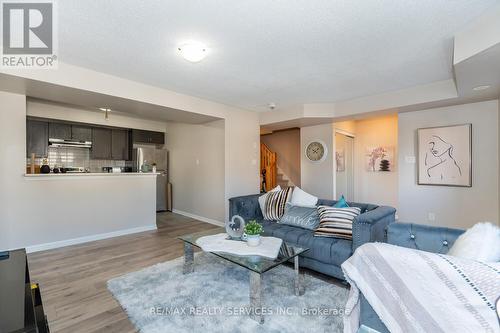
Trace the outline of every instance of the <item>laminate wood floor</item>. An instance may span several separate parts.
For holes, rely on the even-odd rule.
[[[180,235],[215,228],[216,226],[171,213],[159,213],[157,217],[158,230],[119,237],[30,254],[28,256],[32,281],[40,284],[44,306],[51,332],[69,332],[73,333],[84,332],[132,332],[136,331],[123,310],[107,289],[106,283],[109,279],[162,262],[174,259],[183,255],[183,242],[175,238]]]

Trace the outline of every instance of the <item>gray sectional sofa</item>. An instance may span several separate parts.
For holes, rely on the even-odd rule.
[[[386,238],[386,227],[395,220],[395,208],[370,204],[348,202],[350,206],[361,208],[361,213],[355,220],[353,224],[353,240],[323,237],[314,237],[314,231],[264,220],[261,211],[258,201],[259,194],[237,197],[229,199],[229,209],[230,217],[240,214],[246,221],[254,219],[264,225],[264,236],[272,236],[280,238],[287,242],[310,248],[299,259],[301,267],[302,266],[339,279],[344,280],[344,276],[340,267],[343,262],[352,255],[356,248],[367,242],[384,242]],[[333,206],[337,201],[319,199],[318,205],[326,205]]]
[[[446,254],[457,239],[465,230],[406,223],[393,223],[388,228],[388,232],[387,243],[403,247],[421,250],[436,253]],[[364,325],[373,329],[381,333],[389,333],[388,329],[381,321],[373,309],[367,301],[363,294],[361,294],[360,307],[360,325]]]

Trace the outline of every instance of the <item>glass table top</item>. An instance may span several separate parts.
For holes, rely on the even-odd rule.
[[[209,252],[219,257],[239,265],[245,268],[258,273],[263,273],[309,250],[309,249],[290,244],[283,241],[278,255],[276,259],[272,259],[259,256],[243,256],[220,252]],[[224,227],[210,230],[191,234],[183,235],[177,238],[194,246],[199,247],[196,243],[197,240],[202,237],[216,234],[225,233]]]

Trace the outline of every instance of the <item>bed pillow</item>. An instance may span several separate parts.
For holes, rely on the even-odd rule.
[[[293,188],[289,187],[288,188],[277,191],[270,192],[267,197],[266,200],[264,213],[263,215],[265,220],[276,221],[280,219],[284,214],[286,203],[290,201],[291,197],[292,189]]]
[[[292,194],[291,202],[293,205],[308,206],[314,206],[316,205],[318,201],[318,197],[316,197],[304,191],[300,188],[299,187],[295,187]]]
[[[468,229],[461,235],[457,239],[447,254],[453,256],[460,257],[485,262],[500,262],[500,228],[488,222],[484,222],[482,223],[478,223]]]
[[[266,193],[262,195],[258,198],[259,205],[263,216],[264,216],[266,199],[269,194],[269,193],[281,190],[281,188],[279,184],[278,186],[277,186]]]
[[[339,208],[328,206],[319,206],[317,208],[320,220],[319,226],[316,230],[314,236],[321,237],[331,237],[352,240],[352,224],[355,218],[361,213],[361,209],[358,207],[353,207]]]
[[[291,203],[286,203],[285,210],[284,214],[278,222],[278,223],[303,228],[303,229],[314,230],[318,227],[319,223],[319,217],[316,206],[306,206],[294,205]]]

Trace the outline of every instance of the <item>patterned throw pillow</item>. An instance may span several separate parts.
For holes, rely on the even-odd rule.
[[[277,221],[284,215],[285,207],[286,203],[290,201],[293,188],[290,187],[279,191],[271,192],[267,195],[264,213],[263,215],[265,220]]]
[[[330,237],[346,239],[352,240],[352,224],[355,218],[360,214],[361,210],[359,207],[353,207],[339,208],[328,206],[318,206],[318,210],[320,221],[320,225],[316,230],[314,236],[325,237]]]
[[[306,206],[294,205],[290,203],[286,203],[285,212],[284,214],[278,222],[279,223],[293,226],[315,231],[319,224],[319,218],[318,214],[317,207],[313,206]]]

